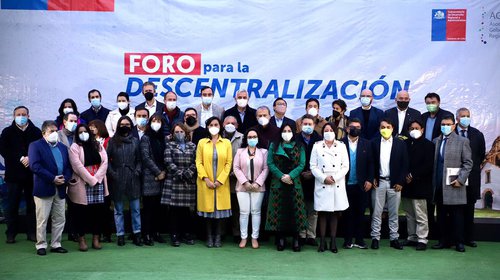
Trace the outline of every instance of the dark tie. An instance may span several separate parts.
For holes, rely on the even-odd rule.
[[[441,146],[441,158],[445,159],[444,158],[445,150],[446,143],[448,138],[446,137],[444,138],[443,139]]]
[[[466,131],[467,130],[461,130],[461,136],[466,137],[466,133],[465,135]]]

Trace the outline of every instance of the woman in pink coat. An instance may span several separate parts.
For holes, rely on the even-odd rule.
[[[252,247],[255,249],[259,247],[258,241],[261,218],[261,207],[264,196],[265,188],[264,184],[268,174],[267,157],[267,150],[260,147],[258,139],[259,139],[258,131],[252,128],[245,133],[241,148],[238,149],[233,161],[233,171],[237,179],[236,189],[238,202],[240,210],[240,227],[241,241],[238,247],[243,248],[246,246],[248,234],[248,222],[250,212],[252,217]]]
[[[106,175],[108,164],[108,159],[106,151],[95,139],[87,125],[79,124],[76,129],[75,141],[71,146],[69,152],[69,158],[74,173],[69,185],[67,193],[69,198],[75,205],[72,218],[74,221],[75,229],[79,236],[78,240],[80,251],[87,251],[88,247],[84,236],[87,231],[91,231],[93,235],[92,248],[97,249],[101,249],[99,238],[105,226],[105,219],[106,208],[104,202],[104,197],[108,195],[108,191],[106,179]]]

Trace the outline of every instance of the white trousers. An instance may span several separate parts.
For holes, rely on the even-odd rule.
[[[248,231],[249,215],[251,212],[252,220],[252,238],[256,240],[259,236],[259,229],[261,221],[261,207],[264,196],[264,192],[237,192],[237,197],[240,210],[240,234],[242,239],[247,239],[248,235]]]

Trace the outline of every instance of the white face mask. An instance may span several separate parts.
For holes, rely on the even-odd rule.
[[[241,107],[246,107],[248,103],[248,100],[246,99],[237,99],[237,101],[236,101],[238,106]]]
[[[228,133],[234,133],[236,131],[236,127],[232,124],[228,124],[224,126],[225,131]]]
[[[318,109],[314,108],[310,108],[308,111],[308,114],[313,115],[311,116],[316,117],[318,114]]]
[[[331,131],[329,132],[325,132],[323,136],[326,141],[333,141],[335,138],[335,133]]]
[[[220,128],[218,127],[210,127],[209,129],[209,133],[213,136],[217,135],[220,131]]]
[[[161,127],[161,123],[156,122],[152,122],[151,125],[151,130],[152,128],[155,132],[159,131],[159,130]]]
[[[207,106],[208,106],[212,103],[213,97],[202,97],[202,103]]]
[[[166,104],[167,109],[170,111],[174,110],[177,106],[177,105],[176,101],[167,101]]]
[[[76,122],[68,121],[65,123],[65,127],[68,131],[73,132],[75,131],[77,124]]]
[[[128,102],[124,102],[123,101],[116,103],[118,104],[118,108],[121,110],[125,110],[128,106]]]
[[[84,142],[88,141],[90,136],[89,133],[85,132],[83,132],[79,134],[79,139]]]
[[[58,141],[58,133],[56,132],[52,132],[52,133],[48,135],[46,139],[49,143],[54,144]]]
[[[422,136],[422,132],[419,130],[416,129],[409,132],[411,138],[412,137],[413,139],[417,139],[421,137]]]
[[[293,133],[291,132],[282,132],[281,136],[282,138],[285,142],[289,142],[292,138],[293,137]]]
[[[73,109],[71,108],[64,108],[63,111],[64,114],[67,114],[73,112]]]
[[[265,126],[269,123],[269,119],[266,117],[261,117],[258,119],[258,123],[263,126]]]

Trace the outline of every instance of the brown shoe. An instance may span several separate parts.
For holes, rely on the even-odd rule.
[[[93,235],[92,248],[98,250],[102,249],[102,247],[100,243],[100,235]]]
[[[252,237],[252,247],[253,249],[257,249],[259,248],[259,244],[257,239],[253,239]]]
[[[79,250],[79,251],[86,252],[88,249],[88,247],[86,243],[85,236],[80,236],[79,238],[78,236]]]
[[[245,248],[246,247],[247,239],[242,239],[239,244],[239,248]]]

